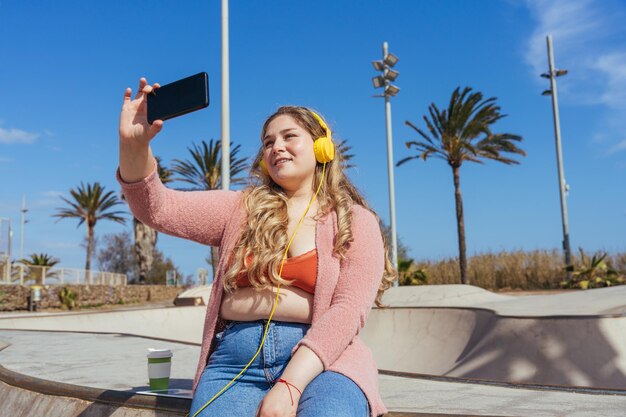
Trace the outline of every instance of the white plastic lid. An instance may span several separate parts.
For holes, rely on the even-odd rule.
[[[166,358],[174,356],[170,349],[157,349],[149,348],[148,351],[147,357],[150,358]]]

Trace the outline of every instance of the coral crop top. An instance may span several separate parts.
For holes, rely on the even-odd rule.
[[[317,276],[317,249],[312,250],[297,256],[288,258],[285,261],[282,272],[282,278],[289,280],[296,280],[291,284],[313,295]],[[239,274],[236,282],[239,287],[251,286],[245,271]],[[248,262],[252,261],[249,256]]]

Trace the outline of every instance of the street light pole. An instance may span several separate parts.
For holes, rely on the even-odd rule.
[[[389,94],[385,94],[386,137],[387,138],[388,170],[389,198],[390,216],[390,220],[392,247],[392,260],[394,268],[397,270],[398,266],[397,239],[397,234],[395,210],[395,192],[394,169],[393,154],[392,137],[391,114],[391,104]],[[388,54],[388,46],[387,42],[383,42],[383,63]],[[389,86],[389,80],[385,78],[385,86]],[[397,280],[394,283],[395,286],[399,285]]]
[[[23,197],[21,213],[21,220],[20,241],[20,259],[24,259],[23,251],[24,245],[24,225],[29,221],[25,220],[25,215],[28,210],[26,209],[25,194],[23,194]]]
[[[383,88],[384,91],[382,95],[377,95],[374,97],[384,97],[385,101],[386,134],[387,142],[388,179],[391,235],[392,262],[396,271],[398,267],[397,232],[395,209],[395,191],[392,132],[391,121],[391,105],[390,98],[399,92],[399,88],[390,83],[398,77],[398,72],[391,69],[398,62],[398,57],[388,52],[388,42],[383,42],[383,57],[382,61],[374,61],[373,65],[375,69],[382,72],[382,76],[377,76],[373,78],[373,83],[375,88]],[[399,283],[396,279],[394,286],[398,287]]]
[[[5,275],[4,278],[6,283],[10,283],[11,271],[12,263],[11,259],[12,253],[12,222],[11,218],[0,218],[0,224],[5,220],[8,224],[8,231],[7,238],[8,236],[7,258],[4,271]]]
[[[222,108],[222,116],[221,120],[222,124],[221,147],[221,177],[222,189],[227,190],[230,188],[230,132],[229,101],[229,38],[228,15],[228,0],[222,0],[222,87],[222,100],[221,104]]]
[[[552,103],[555,135],[557,159],[557,163],[559,188],[563,235],[563,242],[562,242],[565,258],[566,267],[572,266],[569,232],[566,196],[567,186],[564,177],[564,172],[562,154],[561,138],[557,88],[556,81],[556,77],[567,74],[567,70],[556,70],[554,64],[552,38],[550,34],[546,37],[549,63],[549,73],[541,76],[550,79],[550,90],[543,91],[545,95],[548,91],[552,98]],[[571,280],[571,271],[568,270],[567,275]]]

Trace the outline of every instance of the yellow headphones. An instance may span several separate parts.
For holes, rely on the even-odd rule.
[[[317,113],[309,109],[309,111],[319,123],[327,135],[315,139],[314,144],[314,152],[317,162],[322,164],[327,163],[333,160],[335,156],[335,148],[332,139],[332,134],[326,123],[324,121]],[[261,158],[259,164],[264,175],[268,176],[269,174],[265,161]]]

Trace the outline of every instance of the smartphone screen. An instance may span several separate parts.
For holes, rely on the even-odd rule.
[[[162,86],[154,90],[147,97],[147,109],[148,121],[151,125],[155,120],[166,120],[192,112],[209,106],[208,77],[207,72],[202,72],[197,74]]]

